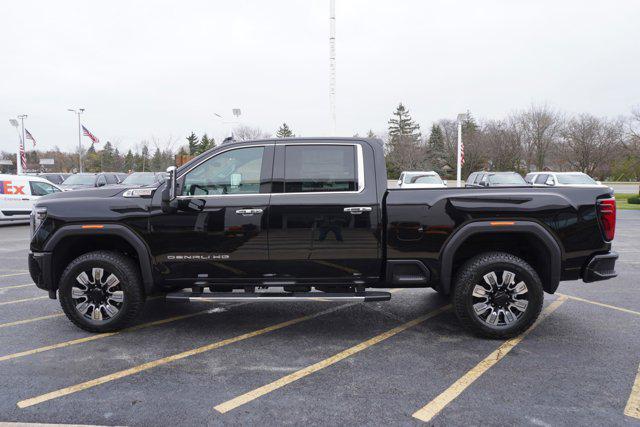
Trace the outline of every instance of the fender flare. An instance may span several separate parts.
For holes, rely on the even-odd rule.
[[[441,269],[440,278],[440,286],[442,291],[446,294],[450,293],[453,271],[453,260],[456,252],[468,238],[476,234],[489,233],[524,233],[533,235],[540,240],[550,253],[550,270],[548,288],[553,293],[557,288],[559,284],[561,276],[561,268],[562,252],[561,247],[551,233],[541,225],[536,222],[530,221],[509,221],[508,225],[492,225],[492,221],[475,221],[467,224],[463,226],[448,239],[441,253],[440,262]]]
[[[151,263],[149,256],[150,252],[142,239],[128,227],[117,224],[105,224],[100,228],[92,228],[88,229],[82,228],[82,225],[66,225],[57,230],[46,243],[43,250],[47,252],[53,252],[58,243],[63,239],[70,236],[117,236],[123,239],[133,247],[138,256],[140,270],[145,291],[149,293],[152,289],[154,285]]]

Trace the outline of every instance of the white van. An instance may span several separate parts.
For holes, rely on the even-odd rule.
[[[59,187],[53,184],[46,179],[35,176],[0,174],[0,224],[9,222],[20,221],[28,221],[30,214],[35,202],[42,196],[56,192],[62,191]]]

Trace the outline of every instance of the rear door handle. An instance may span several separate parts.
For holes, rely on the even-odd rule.
[[[363,213],[364,212],[368,212],[372,211],[372,207],[347,207],[343,209],[345,213],[346,212],[353,214],[351,215],[358,215]]]
[[[239,209],[235,211],[237,215],[238,214],[245,216],[250,216],[263,213],[263,209],[257,208],[252,208],[250,209]]]

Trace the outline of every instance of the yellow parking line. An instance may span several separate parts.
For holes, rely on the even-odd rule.
[[[81,391],[112,381],[132,375],[182,359],[209,351],[270,332],[277,330],[308,320],[345,308],[357,304],[353,303],[339,306],[283,322],[264,328],[212,343],[186,351],[139,365],[72,386],[61,389],[32,398],[20,401],[16,404],[20,408],[25,408]]]
[[[50,345],[11,354],[0,356],[0,362],[18,358],[56,349],[89,342],[119,334],[123,332],[132,331],[176,321],[185,319],[204,314],[209,313],[211,310],[204,310],[198,312],[180,315],[137,325],[115,332],[97,334],[82,338],[71,340]]]
[[[17,285],[5,286],[0,286],[0,291],[2,290],[9,289],[13,289],[27,287],[33,286],[36,284],[32,283],[28,283],[30,284]]]
[[[0,302],[0,306],[5,305],[13,304],[31,301],[44,299],[48,299],[50,297],[46,296],[42,296],[38,297],[28,298],[15,300]]]
[[[19,272],[21,273],[16,273],[6,274],[0,275],[0,278],[7,277],[9,277],[21,275],[27,275],[30,273],[28,272]]]
[[[452,307],[448,305],[439,308],[427,314],[405,323],[334,355],[328,358],[283,377],[275,381],[220,404],[214,407],[215,410],[223,414],[252,401],[262,396],[296,381],[358,353],[395,335],[409,328],[419,324],[430,318],[435,316]]]
[[[473,383],[488,370],[502,359],[534,329],[547,317],[566,301],[567,297],[561,296],[546,308],[535,323],[526,331],[520,335],[506,341],[493,352],[455,382],[451,386],[422,408],[414,413],[413,417],[425,422],[429,422]]]
[[[52,318],[64,316],[64,314],[62,313],[54,313],[56,314],[52,314],[33,318],[6,323],[2,323],[0,324],[0,328],[8,327],[23,324],[29,323],[37,321],[44,320]]]
[[[636,315],[640,315],[640,312],[620,307],[594,301],[578,297],[559,293],[556,293],[556,295],[563,296],[573,300],[579,301],[599,306],[619,311],[627,313]]]
[[[635,418],[640,419],[640,367],[639,365],[636,378],[628,401],[625,408],[624,413],[627,416]]]

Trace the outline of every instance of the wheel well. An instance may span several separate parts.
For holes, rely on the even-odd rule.
[[[52,259],[53,271],[52,270],[54,288],[57,289],[59,280],[64,270],[70,262],[79,256],[86,253],[98,250],[107,250],[121,253],[133,259],[140,271],[140,263],[137,252],[132,245],[123,238],[116,235],[82,236],[72,235],[64,238],[59,242],[55,246]]]
[[[487,232],[472,235],[465,240],[456,251],[453,256],[453,275],[455,278],[455,272],[469,259],[481,253],[493,251],[504,252],[517,256],[530,264],[540,277],[545,291],[551,293],[555,292],[555,288],[552,289],[552,280],[550,267],[552,254],[542,240],[533,234],[524,232],[496,233]]]

